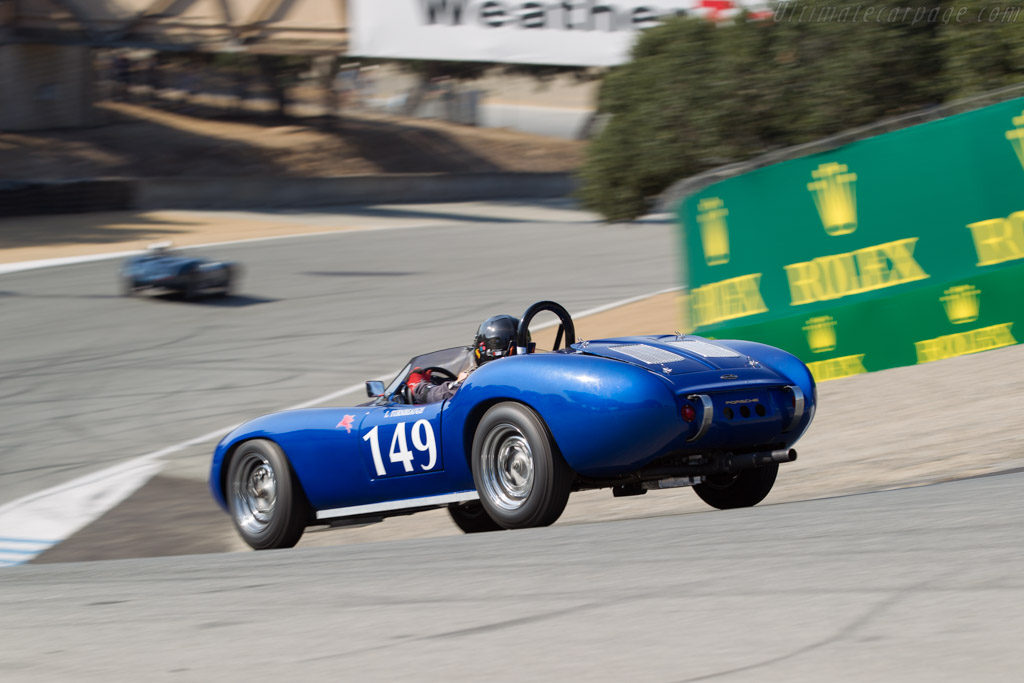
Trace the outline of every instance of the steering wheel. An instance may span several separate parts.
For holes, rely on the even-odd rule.
[[[533,318],[540,312],[549,311],[554,313],[558,316],[560,323],[554,342],[552,350],[558,350],[563,338],[563,332],[565,336],[564,348],[568,348],[575,338],[575,332],[573,320],[564,307],[552,301],[540,301],[531,305],[523,315],[518,326],[516,338],[517,354],[527,354],[529,342],[529,325]]]
[[[424,373],[430,372],[432,377],[440,375],[443,382],[444,381],[453,381],[457,380],[457,376],[447,369],[437,366],[429,366],[422,369]]]
[[[404,380],[392,396],[393,400],[398,399],[396,402],[402,403],[410,405],[414,404],[412,393],[407,381]],[[437,366],[429,366],[421,369],[425,374],[429,370],[433,376],[441,376],[442,381],[453,381],[457,380],[457,376],[445,368]]]

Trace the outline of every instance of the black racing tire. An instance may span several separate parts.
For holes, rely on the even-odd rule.
[[[187,276],[184,285],[182,292],[183,299],[190,301],[198,299],[202,293],[202,286],[201,279],[198,273]]]
[[[481,504],[491,519],[501,527],[511,529],[547,526],[555,522],[563,512],[573,485],[575,475],[562,457],[544,422],[532,409],[516,402],[504,402],[491,407],[483,416],[474,435],[471,464],[474,480]]]
[[[224,297],[228,297],[233,296],[235,284],[235,273],[233,268],[228,268],[226,271],[226,278],[223,284],[217,292],[217,296]]]
[[[777,477],[779,463],[766,465],[733,473],[725,473],[708,476],[702,483],[693,487],[698,496],[709,505],[718,509],[733,509],[753,506],[761,502],[771,490]]]
[[[477,533],[504,530],[504,528],[491,519],[479,501],[470,501],[465,503],[455,503],[448,505],[448,511],[454,523],[465,533]]]
[[[277,444],[267,440],[257,439],[244,442],[234,451],[229,466],[225,495],[235,528],[246,543],[256,550],[287,548],[293,547],[301,537],[309,519],[310,508],[299,483],[284,453]]]

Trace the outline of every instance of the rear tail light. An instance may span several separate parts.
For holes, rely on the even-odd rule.
[[[693,406],[686,404],[681,408],[681,415],[684,420],[688,423],[692,422],[696,417],[696,412]]]

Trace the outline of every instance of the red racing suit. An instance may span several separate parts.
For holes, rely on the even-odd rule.
[[[448,381],[437,385],[430,381],[431,371],[424,372],[419,368],[415,368],[410,375],[407,383],[414,404],[434,403],[448,399],[455,395],[461,383],[457,381]]]

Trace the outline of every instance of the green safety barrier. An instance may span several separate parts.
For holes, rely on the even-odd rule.
[[[686,304],[690,331],[710,337],[751,339],[785,348],[807,362],[818,380],[937,360],[1018,343],[1014,324],[1024,318],[1024,97],[853,143],[823,153],[777,164],[710,185],[682,202],[679,209],[690,286]]]

